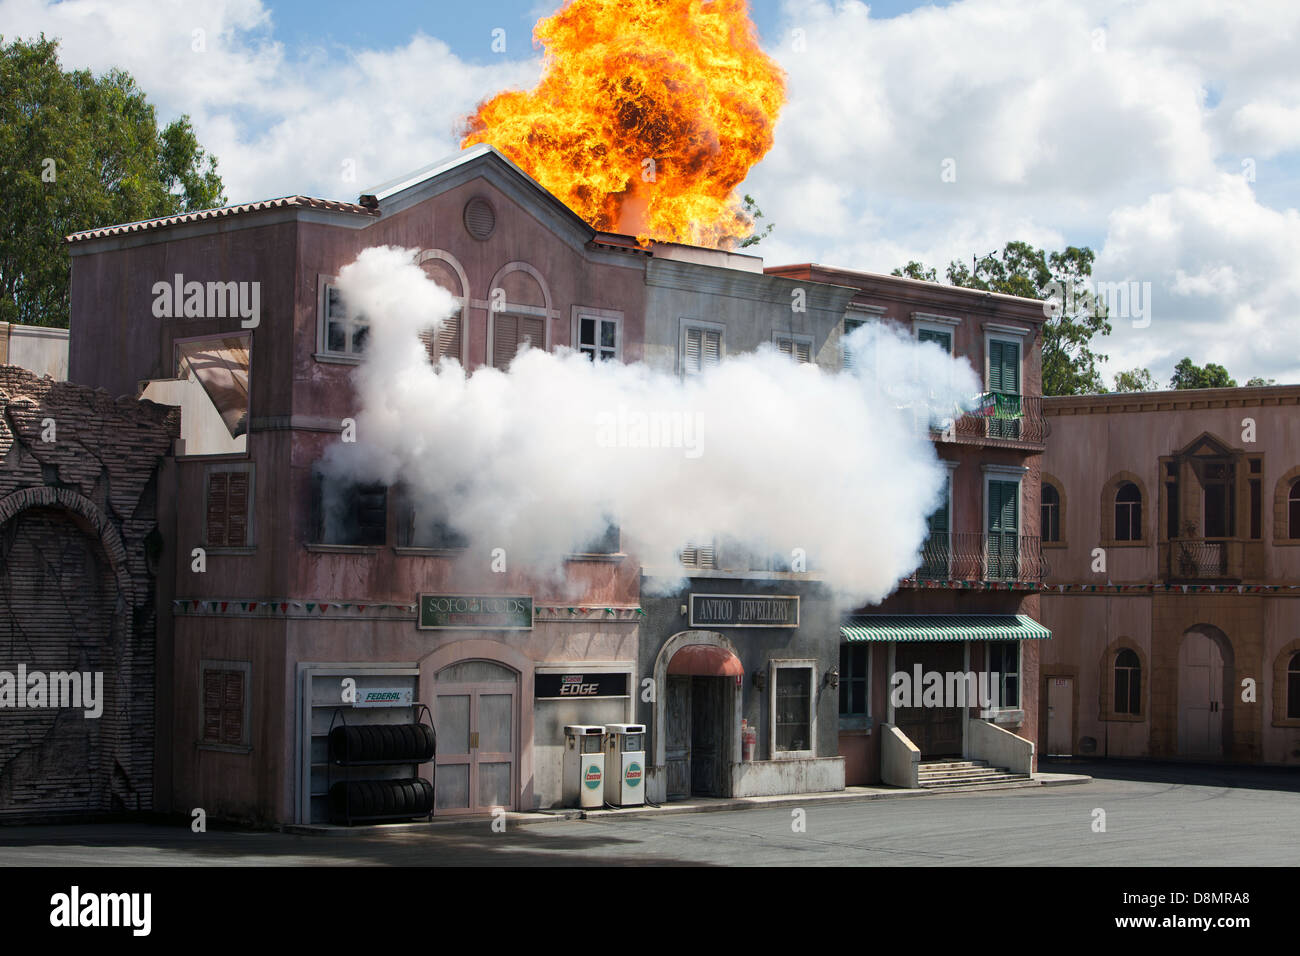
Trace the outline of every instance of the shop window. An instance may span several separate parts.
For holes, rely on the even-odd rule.
[[[861,729],[866,726],[869,715],[869,677],[870,645],[862,643],[854,644],[841,644],[839,670],[839,713],[841,729]]]
[[[813,668],[807,665],[773,662],[774,678],[772,685],[772,705],[774,738],[773,752],[789,754],[811,754],[814,748],[812,742],[813,720],[812,708]]]
[[[1060,541],[1060,495],[1058,490],[1054,485],[1044,482],[1041,486],[1040,511],[1041,517],[1041,535],[1044,543],[1056,543]]]
[[[333,277],[322,277],[319,307],[318,352],[323,355],[332,356],[359,357],[364,354],[368,340],[369,328],[368,322],[364,315],[350,313],[346,307],[339,291],[332,281]]]
[[[1016,641],[992,641],[987,643],[986,669],[991,674],[997,674],[997,707],[1015,709],[1020,707],[1019,688],[1019,675],[1020,643]]]
[[[1142,537],[1141,526],[1142,510],[1141,493],[1136,484],[1123,481],[1117,489],[1115,499],[1115,541],[1140,541]]]
[[[332,545],[367,546],[383,545],[386,541],[387,517],[387,488],[382,484],[350,482],[325,476],[318,472],[314,476],[312,500],[316,543]]]
[[[249,662],[203,661],[200,666],[201,697],[200,742],[203,747],[245,750],[249,747],[249,700],[248,687],[250,668]]]
[[[1300,719],[1300,651],[1291,657],[1288,667],[1287,676],[1287,719]]]
[[[1113,710],[1115,714],[1136,715],[1141,714],[1141,668],[1138,656],[1132,649],[1120,649],[1115,658]]]
[[[206,476],[205,543],[208,548],[242,548],[252,546],[251,520],[252,504],[252,465],[236,465],[210,468]]]

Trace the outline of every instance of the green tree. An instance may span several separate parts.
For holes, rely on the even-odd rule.
[[[903,267],[894,269],[890,275],[925,281],[938,282],[937,273],[934,268],[926,268],[922,263],[912,260]]]
[[[1177,390],[1192,389],[1232,387],[1238,386],[1223,366],[1208,362],[1204,367],[1194,365],[1189,357],[1184,357],[1175,367],[1174,374],[1170,382],[1170,387]]]
[[[1245,384],[1248,387],[1272,386],[1276,384],[1276,380],[1271,378],[1265,379],[1262,377],[1256,376],[1249,379]]]
[[[746,248],[758,244],[772,232],[774,224],[769,222],[763,230],[759,231],[759,220],[764,218],[764,214],[757,204],[755,199],[750,194],[744,194],[742,208],[752,221],[754,230],[749,236],[739,242],[738,248]]]
[[[1150,370],[1143,368],[1137,368],[1117,373],[1114,377],[1114,392],[1136,392],[1154,390],[1157,386]]]
[[[0,231],[0,321],[64,327],[68,324],[69,255],[62,237],[79,230],[218,206],[226,202],[214,159],[200,147],[186,115],[159,129],[155,111],[128,73],[114,69],[96,78],[88,71],[64,71],[59,63],[57,41],[42,37],[33,41],[0,42],[0,204],[5,220]]]
[[[1095,255],[1089,247],[1067,247],[1064,251],[1048,253],[1021,241],[1008,242],[1002,251],[979,260],[971,266],[955,260],[947,267],[947,280],[954,285],[1036,299],[1054,299],[1059,306],[1045,321],[1042,333],[1042,388],[1045,395],[1087,394],[1106,391],[1098,366],[1108,356],[1091,351],[1093,337],[1111,333],[1106,306],[1092,297],[1089,287]],[[914,261],[901,270],[896,269],[892,274],[934,280],[935,270]]]

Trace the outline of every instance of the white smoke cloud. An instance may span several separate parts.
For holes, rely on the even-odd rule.
[[[945,474],[925,427],[931,408],[947,415],[981,388],[970,365],[886,328],[865,325],[846,341],[856,358],[854,372],[837,373],[794,361],[770,347],[730,358],[702,376],[686,379],[642,364],[594,363],[578,352],[523,349],[506,372],[484,367],[469,375],[453,360],[432,367],[417,336],[455,308],[455,302],[413,263],[414,250],[374,247],[339,272],[338,287],[346,302],[372,323],[366,360],[357,370],[357,443],[332,446],[322,466],[330,477],[404,484],[484,554],[503,547],[511,564],[559,582],[565,556],[604,533],[610,516],[620,524],[622,547],[655,573],[680,577],[679,551],[688,542],[720,541],[722,564],[739,555],[806,554],[808,563],[847,605],[879,601],[917,565],[928,513],[937,505]]]

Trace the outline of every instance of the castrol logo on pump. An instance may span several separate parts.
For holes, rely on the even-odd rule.
[[[595,789],[600,786],[602,778],[602,772],[598,765],[592,763],[587,769],[584,775],[584,783],[590,789]]]
[[[625,783],[630,787],[638,786],[641,782],[642,776],[642,768],[638,763],[633,762],[628,765],[625,774]]]

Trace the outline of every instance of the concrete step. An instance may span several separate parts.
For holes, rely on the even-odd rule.
[[[924,789],[938,793],[971,792],[990,790],[999,790],[1041,786],[1041,782],[1028,777],[1018,778],[1013,780],[974,785],[961,785],[930,787],[924,787]]]
[[[918,765],[923,773],[928,770],[982,768],[988,767],[987,761],[979,760],[938,760],[934,761],[923,761]]]
[[[1033,781],[1029,774],[1014,774],[1006,772],[975,778],[966,777],[935,780],[919,780],[919,786],[925,789],[954,789],[983,787],[1010,784],[1023,784]]]

